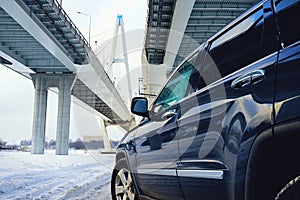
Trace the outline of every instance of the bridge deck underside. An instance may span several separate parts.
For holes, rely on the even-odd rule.
[[[67,68],[60,62],[44,47],[30,34],[8,14],[0,7],[0,50],[29,68],[33,71],[37,73],[45,73],[49,72],[60,73],[70,73],[69,69]]]
[[[201,44],[240,15],[247,10],[259,0],[236,0],[232,1],[210,0],[196,0],[191,14],[188,23],[184,32],[184,36],[181,43],[177,56],[173,65],[173,68],[177,67],[180,63],[186,57],[196,49]]]
[[[84,45],[89,45],[78,29],[65,12],[57,2],[56,0],[22,0],[27,7],[29,12],[33,14],[54,37],[67,53],[72,60],[76,64],[87,64],[87,56]]]
[[[172,18],[176,2],[176,0],[149,0],[149,6],[147,22],[147,29],[145,47],[147,59],[150,64],[162,64],[164,59],[168,38],[172,21]]]
[[[87,87],[86,87],[84,83],[78,79],[77,79],[73,87],[71,94],[77,98],[78,99],[84,102],[93,109],[100,113],[109,119],[111,119],[111,123],[124,123],[116,113],[104,102]]]
[[[229,23],[248,9],[259,0],[233,0],[229,1],[217,0],[196,0],[193,7],[192,11],[185,29],[181,31],[184,35],[174,63],[173,64],[173,68],[177,67],[183,59],[195,50],[201,44]],[[176,0],[149,0],[148,8],[149,6],[145,47],[147,59],[149,64],[160,64],[164,63],[164,55],[165,57],[167,43],[173,41],[168,41],[172,20],[176,6]]]

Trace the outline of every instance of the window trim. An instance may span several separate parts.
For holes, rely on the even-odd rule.
[[[219,31],[219,32],[207,40],[208,44],[208,50],[210,50],[211,46],[211,45],[214,41],[218,39],[223,35],[234,28],[237,24],[242,23],[240,22],[246,18],[247,18],[255,12],[256,12],[260,9],[263,9],[263,3],[268,0],[262,1],[255,5],[247,11],[237,18],[230,23]]]

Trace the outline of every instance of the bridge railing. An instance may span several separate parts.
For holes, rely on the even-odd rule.
[[[66,22],[69,23],[70,27],[70,29],[74,29],[75,33],[75,35],[78,35],[80,39],[84,42],[84,44],[90,48],[90,45],[88,41],[87,40],[80,31],[75,24],[67,14],[63,8],[62,7],[60,3],[56,0],[49,0],[47,1],[51,2],[53,8],[58,10],[58,14],[62,14],[62,15],[65,19]]]

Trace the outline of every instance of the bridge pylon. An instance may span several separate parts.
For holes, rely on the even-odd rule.
[[[117,15],[113,40],[112,41],[112,45],[109,64],[106,69],[108,75],[110,76],[111,80],[114,80],[113,73],[113,64],[118,63],[124,63],[124,64],[126,68],[126,75],[129,100],[130,98],[131,100],[132,96],[131,80],[130,73],[128,59],[128,55],[126,41],[124,24],[123,17],[122,15]],[[104,143],[104,147],[105,147],[103,152],[111,152],[111,146],[109,140],[109,139],[106,128],[106,122],[102,120],[101,122],[102,126],[103,139]],[[122,53],[122,57],[120,57],[116,56],[117,48],[118,36],[121,36],[122,44],[122,48],[123,52]],[[118,32],[121,31],[120,33]]]
[[[126,40],[124,24],[123,17],[122,15],[117,15],[117,17],[115,27],[114,36],[112,42],[112,46],[111,50],[109,66],[107,68],[107,72],[109,76],[111,76],[112,81],[113,79],[113,64],[116,63],[124,63],[126,68],[127,84],[129,96],[130,99],[132,97],[132,93],[131,82],[129,66],[128,60],[128,56]],[[117,57],[116,58],[117,46],[118,37],[120,34],[122,41],[122,50],[123,50],[122,54],[123,58]],[[120,33],[118,32],[121,31]]]

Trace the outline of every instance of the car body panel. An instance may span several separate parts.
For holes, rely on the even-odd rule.
[[[164,111],[154,117],[153,115],[151,120],[147,120],[143,125],[136,129],[134,134],[135,138],[136,156],[136,176],[138,180],[139,187],[142,193],[151,197],[159,199],[183,199],[180,188],[176,172],[177,161],[179,160],[179,153],[178,142],[172,139],[175,137],[177,128],[176,115],[167,119],[161,119],[162,115],[167,111]],[[160,190],[163,186],[164,190]]]
[[[239,72],[228,77],[220,84],[224,84],[225,94],[224,99],[215,98],[215,101],[211,101],[210,97],[214,96],[214,92],[219,94],[215,96],[221,97],[220,92],[223,89],[217,84],[210,88],[196,95],[182,104],[185,109],[181,109],[181,116],[178,120],[178,135],[181,157],[181,164],[177,170],[223,170],[224,176],[221,180],[216,178],[210,179],[204,176],[199,178],[191,177],[179,177],[183,192],[186,199],[193,199],[197,196],[206,199],[219,199],[225,196],[229,199],[233,198],[235,194],[229,192],[234,192],[235,182],[241,184],[244,177],[239,174],[235,174],[236,167],[243,168],[247,163],[247,154],[243,155],[242,151],[249,152],[251,144],[256,134],[272,126],[272,118],[275,74],[277,55],[276,53],[256,63],[248,66]],[[259,82],[240,89],[235,89],[231,88],[231,84],[234,78],[259,69],[265,70],[265,78]],[[215,193],[213,188],[218,188],[219,193]],[[210,103],[201,103],[206,101]],[[198,102],[197,106],[194,102]],[[240,181],[235,180],[240,178]]]

